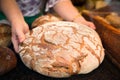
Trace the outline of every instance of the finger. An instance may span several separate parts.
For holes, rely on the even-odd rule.
[[[95,25],[91,22],[87,21],[82,21],[78,23],[86,25],[89,27],[93,29],[96,29]]]
[[[89,26],[93,29],[96,29],[95,25],[93,23],[89,22]]]
[[[18,43],[19,45],[18,41],[19,42],[16,36],[17,35],[12,35],[12,41],[14,48],[15,52],[19,53],[18,52]]]
[[[96,29],[95,25],[91,22],[86,22],[85,24],[91,28],[94,29]]]
[[[25,39],[25,34],[24,33],[20,31],[20,32],[17,33],[19,43],[23,42]]]

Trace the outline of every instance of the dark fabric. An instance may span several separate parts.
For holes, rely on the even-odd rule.
[[[28,25],[31,26],[32,22],[37,18],[43,14],[44,13],[40,13],[34,16],[28,17],[24,17],[25,20]],[[0,13],[0,20],[2,20],[7,19],[5,15],[1,12]]]
[[[6,17],[1,11],[0,14],[0,20],[6,19]]]
[[[38,14],[34,16],[28,17],[24,17],[25,20],[30,27],[32,23],[36,18],[37,18],[43,14],[41,13],[39,14]]]

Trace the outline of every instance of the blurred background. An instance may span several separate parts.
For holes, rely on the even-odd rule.
[[[91,10],[92,9],[98,9],[104,7],[108,5],[116,3],[115,4],[120,4],[119,1],[120,3],[120,0],[71,0],[74,5],[80,10],[87,9]]]

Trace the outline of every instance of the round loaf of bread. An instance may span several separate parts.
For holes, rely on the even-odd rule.
[[[11,70],[16,67],[17,61],[17,59],[15,53],[10,49],[9,48],[0,46],[0,75],[3,75]]]
[[[5,24],[0,24],[0,46],[4,46],[5,47],[10,45],[11,41],[11,27],[9,25]]]
[[[36,19],[35,20],[32,24],[32,28],[34,28],[40,25],[44,24],[48,22],[54,22],[62,20],[62,19],[58,17],[51,14],[49,14],[41,16]]]
[[[39,73],[47,76],[59,78],[68,77],[72,75],[79,74],[85,74],[90,72],[97,68],[103,60],[104,58],[104,49],[102,45],[101,41],[96,31],[84,25],[80,24],[79,25],[75,23],[71,22],[63,21],[58,21],[56,22],[49,22],[32,29],[32,31],[26,34],[26,38],[24,42],[19,46],[19,53],[22,60],[26,66],[35,71]]]

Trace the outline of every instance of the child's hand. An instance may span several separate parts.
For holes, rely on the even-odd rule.
[[[18,52],[18,47],[19,43],[23,42],[25,38],[25,32],[26,34],[29,30],[29,28],[27,24],[25,23],[23,24],[19,25],[21,24],[13,24],[12,27],[12,41],[15,51]]]

